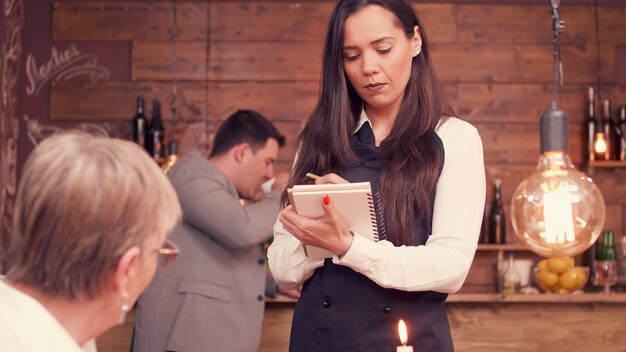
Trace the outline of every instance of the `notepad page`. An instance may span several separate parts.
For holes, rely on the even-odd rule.
[[[324,211],[322,207],[322,196],[328,195],[336,211],[344,220],[350,230],[374,241],[378,241],[378,235],[376,225],[376,220],[373,208],[371,190],[369,183],[365,183],[368,189],[364,189],[361,184],[360,189],[341,189],[337,186],[335,189],[317,190],[301,192],[300,190],[294,189],[290,190],[290,198],[297,213],[314,219],[318,219],[324,216]],[[324,249],[311,246],[306,246],[307,255],[311,258],[328,258],[333,256],[333,253]]]

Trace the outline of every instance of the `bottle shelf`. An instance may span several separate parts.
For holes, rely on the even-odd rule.
[[[520,244],[479,244],[477,250],[480,251],[530,251],[530,249],[524,245]]]
[[[591,168],[626,168],[626,161],[608,160],[604,160],[600,161],[589,161],[588,163],[588,167]]]

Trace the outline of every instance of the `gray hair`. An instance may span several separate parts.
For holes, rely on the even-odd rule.
[[[145,255],[148,248],[163,240],[180,219],[181,210],[176,193],[166,176],[142,148],[133,142],[88,134],[77,130],[53,136],[43,141],[32,153],[25,164],[16,198],[12,241],[7,257],[9,268],[7,276],[13,282],[30,286],[49,296],[71,299],[96,297],[125,251],[134,246],[141,248]]]

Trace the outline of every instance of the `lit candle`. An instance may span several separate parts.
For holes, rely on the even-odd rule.
[[[407,346],[406,344],[408,339],[407,330],[405,322],[401,319],[398,324],[398,331],[400,339],[402,346],[397,346],[396,352],[413,352],[413,347],[411,346]]]

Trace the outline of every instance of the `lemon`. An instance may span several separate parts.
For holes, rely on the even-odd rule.
[[[574,270],[570,270],[560,275],[559,280],[559,286],[564,289],[568,290],[572,290],[576,288],[578,284],[578,273]]]
[[[588,276],[587,267],[582,267],[578,266],[580,267],[574,267],[573,270],[576,274],[577,280],[577,287],[582,287],[587,282]]]
[[[538,280],[547,288],[551,290],[554,288],[559,281],[559,276],[553,272],[548,270],[544,270],[539,272],[538,276]]]
[[[559,258],[549,258],[547,262],[547,268],[551,271],[557,274],[562,274],[572,269],[574,265],[572,258],[564,257]]]
[[[541,259],[537,264],[537,268],[539,271],[543,271],[548,269],[547,266],[548,259]]]

